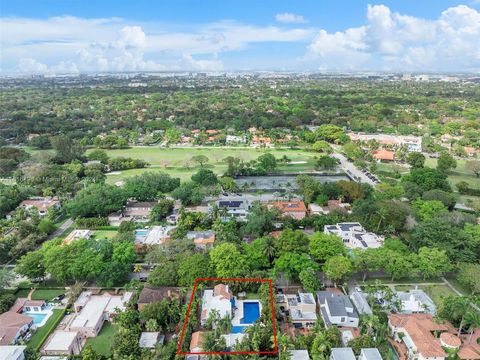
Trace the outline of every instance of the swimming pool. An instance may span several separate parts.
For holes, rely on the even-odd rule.
[[[139,230],[135,230],[135,235],[138,236],[147,236],[149,232],[149,230],[147,229],[137,229]]]
[[[240,321],[240,323],[245,324],[253,324],[260,316],[260,307],[258,302],[243,302],[243,317]]]
[[[237,326],[232,326],[231,331],[231,333],[235,333],[233,334],[239,333],[243,333],[244,331],[244,329],[248,326],[244,326],[236,325]]]
[[[41,313],[37,312],[24,312],[23,315],[33,318],[33,324],[39,327],[43,326],[48,318],[51,314],[51,312],[45,313],[46,312]]]

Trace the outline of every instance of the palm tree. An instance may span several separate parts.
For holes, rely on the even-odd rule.
[[[457,316],[461,316],[461,320],[459,326],[457,336],[460,336],[461,331],[465,324],[465,315],[468,310],[470,307],[470,301],[468,298],[462,297],[460,301],[456,304],[454,312],[452,315],[453,318],[457,318]]]
[[[469,342],[471,342],[473,335],[473,334],[475,330],[480,328],[480,315],[477,311],[471,310],[465,314],[465,321],[468,325],[468,331],[470,334],[469,338]]]
[[[271,265],[276,254],[276,249],[274,245],[274,239],[271,237],[266,237],[264,242],[262,251],[263,253],[269,260],[270,265]]]

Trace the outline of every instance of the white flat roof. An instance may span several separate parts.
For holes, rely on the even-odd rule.
[[[19,358],[20,354],[22,354],[26,348],[26,346],[6,345],[4,346],[0,346],[0,359],[9,360],[16,360]]]
[[[141,335],[139,342],[139,346],[143,348],[155,348],[160,336],[160,332],[142,332]]]
[[[70,326],[75,328],[80,327],[86,327],[91,328],[95,327],[102,316],[105,309],[110,301],[110,297],[106,296],[92,296],[72,322]]]
[[[72,331],[56,330],[53,334],[46,346],[45,345],[44,350],[49,351],[69,351],[70,346],[78,335],[78,332]]]

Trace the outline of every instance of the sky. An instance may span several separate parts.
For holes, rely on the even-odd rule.
[[[96,72],[149,71],[251,71],[259,70],[336,72],[343,71],[448,72],[480,72],[480,0],[386,0],[377,2],[356,0],[107,0],[0,0],[0,74],[50,74]]]

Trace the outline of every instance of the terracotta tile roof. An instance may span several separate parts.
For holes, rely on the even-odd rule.
[[[219,284],[214,287],[214,295],[217,296],[222,296],[227,299],[230,300],[232,296],[230,292],[229,291],[227,286],[223,284]]]
[[[22,327],[29,324],[33,322],[33,318],[11,311],[8,311],[0,315],[0,345],[9,345],[14,340],[15,336]]]
[[[203,344],[203,332],[197,331],[192,334],[190,345],[190,351],[191,351],[196,348],[202,348]]]
[[[388,150],[378,150],[373,152],[373,157],[378,160],[384,160],[393,161],[395,158],[395,152]]]
[[[449,327],[444,324],[437,324],[431,314],[390,314],[388,317],[390,323],[395,327],[400,327],[405,329],[417,348],[417,351],[424,357],[446,357],[446,353],[443,349],[440,340],[431,333],[434,331],[448,331]]]
[[[300,201],[293,201],[289,202],[287,201],[279,201],[273,203],[273,206],[278,209],[281,213],[302,212],[307,212],[306,206],[305,206],[304,202]]]
[[[460,358],[460,359],[469,360],[476,360],[480,359],[480,353],[476,351],[475,350],[473,346],[469,345],[468,345],[460,348],[459,352],[457,353]]]
[[[455,335],[450,333],[445,332],[445,333],[440,334],[440,339],[446,346],[454,348],[459,348],[462,343],[460,339]]]
[[[21,202],[20,206],[23,207],[34,207],[39,211],[46,211],[57,204],[59,204],[59,201],[54,199],[44,198],[42,199],[28,199]]]

